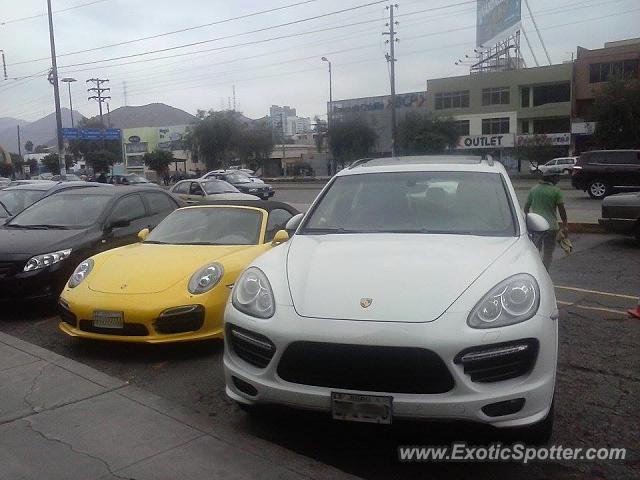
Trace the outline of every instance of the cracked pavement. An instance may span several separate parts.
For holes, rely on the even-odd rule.
[[[184,463],[185,452],[214,452],[221,448],[203,429],[234,437],[239,445],[253,445],[263,452],[287,450],[367,479],[399,478],[434,479],[473,477],[477,479],[637,479],[640,473],[640,322],[621,313],[635,304],[632,299],[557,288],[557,299],[570,305],[560,304],[560,349],[556,396],[556,419],[552,444],[574,447],[627,447],[626,461],[550,462],[526,465],[481,463],[467,464],[397,464],[396,451],[397,445],[445,445],[455,440],[464,440],[471,444],[487,442],[495,433],[466,425],[398,422],[388,427],[331,422],[324,416],[273,409],[267,416],[253,418],[240,411],[225,397],[222,370],[222,342],[150,347],[72,341],[57,331],[57,318],[45,307],[0,314],[0,330],[76,360],[118,379],[118,384],[101,385],[102,380],[73,379],[68,369],[17,352],[0,349],[1,358],[8,358],[0,367],[0,383],[3,395],[0,413],[0,465],[13,464],[3,454],[8,438],[29,453],[29,443],[38,439],[31,426],[51,439],[62,442],[54,449],[59,452],[68,443],[79,452],[72,460],[108,478],[151,478],[153,459],[135,460],[125,451],[141,439],[125,435],[115,457],[104,453],[112,447],[90,430],[76,425],[89,420],[94,429],[111,439],[112,428],[135,429],[132,415],[117,415],[108,422],[103,421],[107,413],[98,401],[106,395],[124,408],[133,408],[124,392],[133,387],[150,391],[161,401],[196,411],[205,418],[191,436],[177,438],[168,451],[160,454],[169,476],[198,479],[197,472],[210,472],[205,464]],[[577,251],[568,258],[558,251],[552,270],[552,277],[557,285],[637,297],[640,292],[640,249],[628,238],[605,235],[572,236]],[[71,408],[81,408],[82,416],[66,417],[64,426],[49,422],[49,409],[65,414]],[[579,306],[603,308],[611,311],[586,310]],[[78,435],[84,442],[71,441],[70,435]],[[36,410],[43,420],[30,420]],[[41,478],[59,478],[47,471]],[[117,456],[132,464],[125,468]],[[16,429],[7,434],[10,423]],[[54,453],[42,460],[54,460]]]

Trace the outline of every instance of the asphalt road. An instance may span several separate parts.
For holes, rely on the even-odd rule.
[[[587,193],[573,189],[568,178],[562,178],[559,184],[563,193],[570,223],[597,223],[601,213],[601,201],[591,199]],[[306,210],[322,188],[322,184],[289,183],[279,184],[273,184],[276,189],[276,195],[273,199],[289,203],[302,211]],[[524,208],[529,189],[539,181],[535,179],[512,179],[520,205]]]
[[[399,464],[396,460],[397,445],[445,445],[455,440],[463,440],[473,444],[501,438],[495,432],[466,425],[417,424],[399,423],[389,426],[339,423],[321,415],[272,409],[257,417],[247,415],[225,397],[222,369],[222,342],[172,346],[145,346],[106,344],[73,340],[57,331],[57,319],[47,305],[5,309],[0,312],[0,330],[84,363],[208,415],[239,429],[368,479],[398,478],[555,479],[604,478],[608,479],[639,478],[640,471],[640,321],[628,318],[623,311],[633,306],[640,289],[640,250],[631,239],[601,235],[574,236],[576,252],[567,258],[559,252],[552,271],[560,307],[560,355],[556,400],[556,421],[552,443],[575,447],[625,447],[630,450],[626,462],[559,463],[511,464]]]

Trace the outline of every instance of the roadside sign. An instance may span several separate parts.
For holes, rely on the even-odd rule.
[[[121,129],[108,129],[88,128],[84,129],[80,128],[63,128],[63,138],[69,140],[120,140],[121,136]]]

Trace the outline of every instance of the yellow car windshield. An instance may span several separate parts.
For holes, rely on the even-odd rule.
[[[168,216],[153,230],[144,243],[188,245],[258,245],[263,215],[260,211],[238,208],[211,207],[202,207],[176,210]]]

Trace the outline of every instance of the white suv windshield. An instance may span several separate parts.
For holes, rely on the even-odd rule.
[[[300,233],[305,234],[346,233],[433,233],[496,236],[515,236],[516,232],[513,209],[505,184],[499,174],[476,172],[393,172],[350,175],[337,178],[311,213]]]

